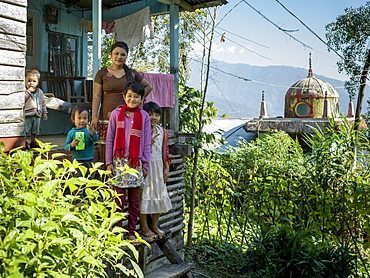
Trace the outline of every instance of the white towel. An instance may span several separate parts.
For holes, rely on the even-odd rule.
[[[147,7],[135,13],[125,17],[115,20],[116,41],[122,41],[126,42],[129,48],[131,48],[140,44],[140,42],[144,41],[147,39],[154,39],[154,32],[151,19],[150,10],[149,5]]]

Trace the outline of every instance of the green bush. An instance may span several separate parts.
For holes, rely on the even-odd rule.
[[[104,176],[106,172],[99,170],[99,164],[89,171],[75,162],[57,160],[62,154],[48,155],[52,146],[42,144],[38,154],[13,149],[9,154],[2,152],[4,143],[0,142],[0,252],[0,277],[14,278],[23,277],[106,277],[106,268],[119,269],[128,275],[136,277],[143,277],[141,271],[125,250],[131,250],[137,259],[136,249],[127,241],[122,240],[123,228],[116,228],[112,229],[112,225],[118,220],[123,218],[124,214],[116,212],[116,205],[113,199],[116,195],[114,191],[110,189],[101,181],[89,178],[90,174],[97,173]],[[66,192],[79,191],[85,184],[87,197],[82,200]],[[72,177],[77,168],[83,173],[83,177],[77,178]],[[129,269],[122,264],[123,260],[131,261],[133,267]]]
[[[245,263],[245,277],[278,277],[285,278],[292,277],[296,278],[301,277],[321,277],[325,278],[332,277],[348,277],[355,274],[357,256],[352,253],[348,248],[324,242],[318,241],[316,237],[317,233],[308,229],[303,231],[294,231],[290,225],[277,226],[263,226],[259,229],[255,229],[251,240],[248,245],[247,250],[243,255]]]
[[[300,263],[292,261],[289,266],[282,264],[269,264],[270,270],[255,268],[261,272],[252,277],[270,277],[262,271],[280,271],[289,277],[290,266],[307,273],[318,271],[317,275],[333,275],[328,277],[348,277],[354,261],[358,264],[352,277],[369,277],[370,197],[370,175],[368,147],[370,142],[366,137],[366,131],[357,131],[344,119],[341,127],[332,123],[332,127],[325,130],[316,129],[314,134],[307,135],[304,139],[308,145],[308,149],[303,149],[297,140],[293,140],[289,135],[283,132],[271,132],[264,138],[250,142],[240,141],[238,147],[232,148],[221,154],[212,154],[201,151],[197,171],[196,212],[197,218],[194,224],[193,241],[202,245],[205,239],[214,246],[225,242],[251,251],[252,232],[268,223],[274,227],[283,227],[288,224],[292,232],[287,235],[286,239],[303,234],[305,239],[294,258],[303,259]],[[308,227],[313,228],[308,234],[322,244],[314,244],[307,240]],[[311,252],[305,261],[301,255],[307,251]],[[233,267],[229,272],[233,274],[237,267]],[[355,253],[356,257],[352,259],[350,251]],[[313,267],[317,262],[323,268]],[[242,262],[250,266],[252,262]],[[342,264],[343,270],[337,267]],[[259,257],[258,261],[265,263]],[[343,258],[342,263],[336,263]]]
[[[235,277],[246,278],[297,278],[301,277],[330,278],[354,277],[357,257],[347,248],[325,242],[321,242],[316,239],[313,232],[308,230],[304,231],[293,231],[290,226],[264,226],[261,228],[255,228],[251,236],[250,241],[244,249],[230,243],[216,243],[206,240],[199,242],[190,249],[186,249],[186,259],[197,263],[197,265],[222,277],[237,278]]]

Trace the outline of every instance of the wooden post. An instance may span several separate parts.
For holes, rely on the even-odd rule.
[[[179,54],[178,52],[179,44],[178,40],[179,36],[179,6],[175,4],[170,4],[170,35],[171,33],[170,40],[170,73],[174,75],[175,104],[174,109],[171,109],[170,118],[170,128],[177,132],[179,131],[179,118],[178,95],[178,90],[179,68]]]
[[[93,34],[93,75],[95,75],[100,68],[101,66],[101,46],[102,42],[101,38],[102,14],[102,0],[95,0],[91,2],[93,6],[92,8]]]

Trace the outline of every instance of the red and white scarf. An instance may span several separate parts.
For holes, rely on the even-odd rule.
[[[123,158],[126,152],[125,145],[125,130],[124,125],[125,119],[126,109],[131,112],[134,112],[133,116],[133,120],[132,127],[130,134],[130,138],[128,158],[128,165],[133,168],[137,168],[140,164],[140,140],[142,132],[142,115],[139,107],[133,108],[128,107],[125,103],[122,107],[118,116],[118,120],[116,130],[115,144],[115,148],[113,154],[114,158]]]

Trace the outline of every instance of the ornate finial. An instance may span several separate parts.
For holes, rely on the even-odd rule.
[[[312,58],[312,54],[310,51],[309,56],[309,70],[308,77],[312,77],[313,76],[312,65],[312,60],[311,56]]]
[[[327,91],[325,91],[325,97],[324,101],[323,116],[321,117],[325,118],[328,118],[329,112],[329,105],[327,97]]]
[[[259,118],[267,118],[267,111],[266,104],[264,100],[264,91],[262,91],[262,98],[260,110],[260,114]]]

